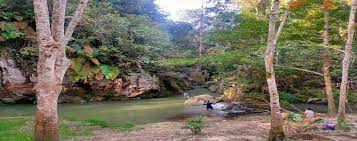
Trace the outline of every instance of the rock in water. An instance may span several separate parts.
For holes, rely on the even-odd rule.
[[[193,106],[204,105],[205,101],[209,101],[213,103],[217,102],[216,101],[214,97],[207,94],[203,94],[205,95],[200,95],[192,97],[188,99],[184,102],[184,105],[189,106]]]
[[[1,103],[1,101],[5,104],[15,104],[16,102],[14,99],[10,98],[1,98],[0,101]]]
[[[232,118],[237,117],[241,115],[251,114],[256,113],[261,113],[266,112],[265,110],[250,108],[244,107],[236,103],[235,103],[233,104],[232,104],[226,107],[223,111],[225,111],[226,112],[225,117],[228,118]]]

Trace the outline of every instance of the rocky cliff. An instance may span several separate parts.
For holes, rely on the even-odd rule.
[[[132,98],[152,98],[169,96],[182,93],[189,85],[196,84],[204,84],[208,76],[203,73],[195,71],[185,71],[183,72],[174,72],[148,73],[144,72],[140,73],[131,73],[113,80],[109,80],[91,81],[87,83],[74,83],[64,80],[62,93],[59,98],[59,103],[78,103],[109,100],[126,100]],[[35,91],[33,88],[37,81],[36,74],[30,74],[16,67],[15,60],[0,58],[0,103],[10,104],[15,103],[36,103],[35,95]]]

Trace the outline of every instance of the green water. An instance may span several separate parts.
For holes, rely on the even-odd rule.
[[[177,96],[173,97],[153,99],[148,99],[136,100],[125,102],[121,102],[119,101],[82,104],[62,104],[58,105],[58,111],[60,118],[73,117],[83,120],[91,118],[97,118],[104,119],[108,121],[114,125],[119,124],[125,122],[131,122],[137,124],[142,124],[147,123],[164,121],[170,118],[180,115],[195,115],[204,114],[205,110],[203,106],[198,108],[188,108],[183,105],[185,99],[181,96]],[[0,117],[30,116],[34,116],[35,112],[35,105],[11,105],[9,106],[0,106]],[[194,95],[205,94],[209,93],[207,89],[201,88],[197,88],[189,91],[190,95]]]

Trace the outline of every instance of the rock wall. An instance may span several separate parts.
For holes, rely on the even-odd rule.
[[[207,73],[196,71],[198,70],[186,70],[177,72],[171,71],[165,72],[157,72],[156,74],[144,73],[146,72],[138,73],[131,73],[125,76],[112,80],[91,81],[88,83],[72,83],[64,79],[62,92],[59,98],[59,103],[78,103],[109,100],[126,100],[132,98],[155,98],[175,95],[184,92],[186,88],[192,85],[203,85],[208,79]],[[16,67],[15,61],[11,59],[0,58],[0,103],[10,104],[15,103],[36,103],[35,92],[33,88],[37,81],[36,74],[32,74],[24,71]]]
[[[164,94],[166,90],[165,86],[158,76],[154,74],[142,73],[130,73],[129,75],[113,80],[109,80],[93,81],[88,84],[77,84],[66,82],[64,83],[64,87],[61,94],[59,98],[59,103],[80,103],[97,101],[112,100],[126,100],[130,98],[145,97],[145,98],[156,97],[169,96]],[[0,102],[7,104],[20,103],[35,103],[35,92],[33,89],[35,82],[30,82],[26,83],[26,78],[22,76],[21,71],[17,70],[13,67],[9,68],[7,64],[6,74],[4,73],[6,79],[4,79],[6,83],[2,84],[0,88]],[[8,76],[14,74],[19,75],[16,77]],[[12,70],[10,74],[8,70]]]

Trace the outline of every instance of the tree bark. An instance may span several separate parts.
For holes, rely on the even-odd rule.
[[[330,75],[330,68],[329,49],[329,8],[328,10],[325,6],[324,11],[324,28],[322,38],[323,36],[323,73],[325,85],[326,95],[328,103],[328,113],[331,117],[332,116],[336,115],[336,109],[334,101],[333,93],[332,88],[332,83]],[[324,6],[327,5],[325,4],[327,0],[324,0]]]
[[[278,33],[275,33],[276,27],[276,22],[278,18],[279,10],[279,0],[274,0],[272,11],[270,15],[269,26],[269,30],[267,48],[265,54],[265,60],[266,74],[270,97],[271,115],[271,127],[270,131],[269,140],[273,140],[274,141],[278,140],[282,140],[286,137],[285,136],[283,129],[283,124],[281,114],[279,99],[279,96],[276,82],[273,62],[275,50],[278,38],[282,30],[282,27],[285,22],[283,19],[282,24],[278,29]]]
[[[352,0],[352,2],[349,20],[348,27],[348,34],[345,49],[344,57],[342,65],[343,65],[342,72],[342,79],[340,89],[339,107],[338,110],[338,121],[342,121],[345,119],[345,115],[346,99],[347,95],[348,77],[350,61],[352,50],[352,45],[355,29],[355,17],[357,6],[357,0]]]
[[[66,58],[65,47],[73,33],[74,27],[78,24],[80,17],[84,10],[89,0],[81,0],[80,4],[77,9],[74,16],[69,25],[65,33],[64,27],[66,4],[66,0],[54,0],[53,3],[52,24],[50,24],[47,0],[34,0],[34,7],[38,44],[39,42],[39,57],[37,67],[38,77],[38,81],[35,87],[37,94],[37,110],[35,118],[35,141],[59,141],[59,131],[58,122],[57,105],[58,97],[62,89],[62,81],[66,71],[68,69],[70,60]]]

